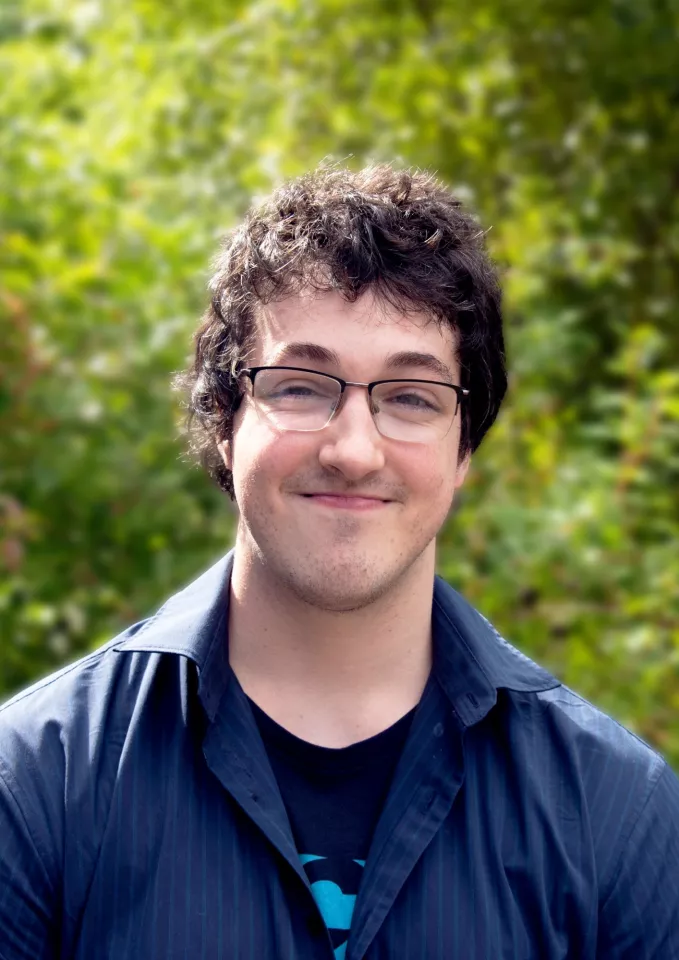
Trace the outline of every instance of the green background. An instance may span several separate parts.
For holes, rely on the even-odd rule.
[[[249,3],[177,0],[28,1],[0,5],[0,692],[3,696],[107,639],[196,575],[232,543],[234,516],[224,496],[186,459],[170,377],[189,358],[191,333],[205,302],[208,265],[219,238],[271,185],[328,157],[355,165],[386,159],[434,170],[477,210],[503,274],[511,377],[507,408],[475,458],[473,472],[441,541],[439,568],[514,643],[661,750],[679,770],[679,9],[675,0],[417,0],[265,0]]]

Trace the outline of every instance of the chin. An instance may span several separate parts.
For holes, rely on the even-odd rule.
[[[328,584],[306,584],[294,591],[299,599],[308,605],[318,610],[323,610],[329,612],[350,612],[365,608],[375,601],[386,591],[366,592],[364,584],[360,589],[357,584],[355,589],[339,589],[328,590]]]
[[[333,563],[323,564],[321,560],[313,569],[305,571],[298,568],[291,575],[289,567],[285,577],[287,586],[298,599],[314,608],[334,612],[348,612],[366,607],[380,598],[400,579],[397,572],[377,571],[374,564],[367,566],[355,559],[346,563]]]

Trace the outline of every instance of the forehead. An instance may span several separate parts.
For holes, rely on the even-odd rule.
[[[409,351],[434,355],[450,367],[456,367],[457,350],[455,333],[449,325],[441,326],[421,311],[405,314],[370,291],[363,294],[354,302],[348,302],[336,291],[320,293],[302,293],[261,307],[256,323],[255,355],[252,361],[253,365],[264,365],[276,362],[290,345],[301,343],[317,345],[338,355],[343,365],[373,370],[376,365],[384,364],[390,355]]]

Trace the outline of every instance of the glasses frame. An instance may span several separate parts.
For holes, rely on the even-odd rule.
[[[299,430],[280,427],[285,432],[317,432],[328,426],[341,409],[347,386],[363,387],[367,389],[370,402],[370,411],[377,430],[381,433],[375,419],[375,412],[372,401],[372,393],[375,387],[383,384],[396,383],[411,383],[430,384],[447,387],[455,391],[457,397],[457,401],[454,413],[450,423],[449,430],[456,417],[461,403],[470,393],[469,389],[451,383],[420,378],[393,378],[364,382],[347,381],[337,376],[312,369],[283,365],[259,366],[242,369],[240,376],[246,376],[252,385],[252,396],[258,411],[257,399],[255,395],[255,381],[258,373],[265,370],[286,370],[316,375],[332,380],[340,385],[340,392],[339,399],[326,422],[322,426],[308,430]],[[400,441],[404,442],[418,442],[416,441]]]

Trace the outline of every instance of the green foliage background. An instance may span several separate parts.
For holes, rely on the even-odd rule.
[[[245,210],[251,197],[329,156],[356,165],[376,159],[437,170],[478,211],[504,275],[512,381],[505,411],[477,456],[472,477],[440,544],[440,570],[519,646],[663,751],[679,770],[679,9],[676,0],[402,0],[106,0],[5,0],[0,12],[0,690],[6,694],[140,619],[229,547],[234,521],[224,497],[182,459],[177,406],[167,384],[189,354],[191,333],[204,303],[208,264],[219,237]]]

